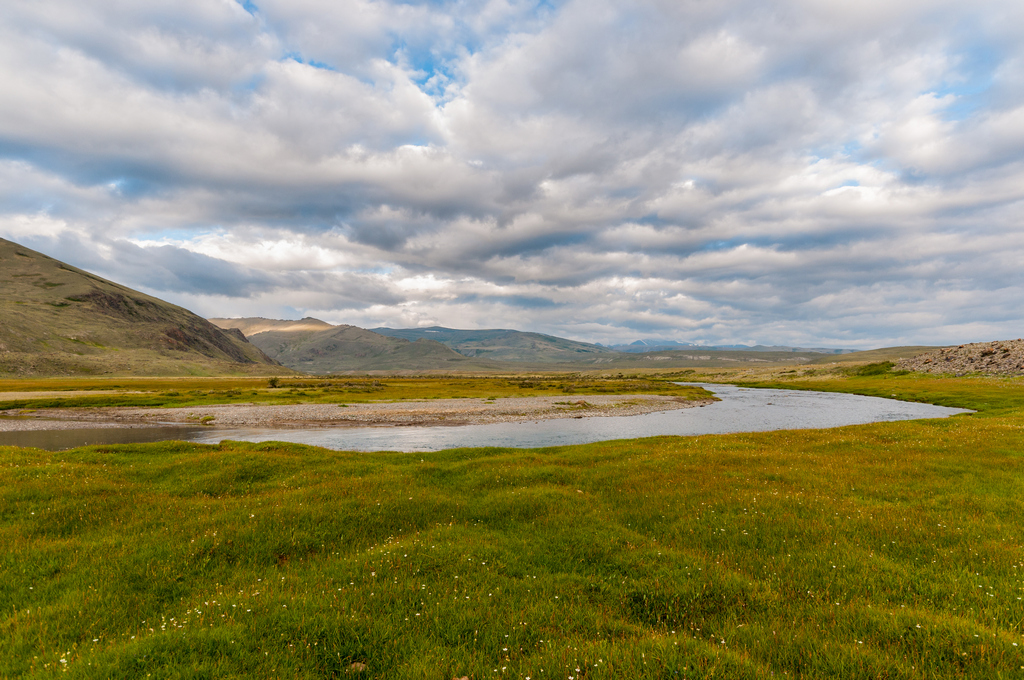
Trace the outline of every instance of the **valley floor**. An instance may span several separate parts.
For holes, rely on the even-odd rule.
[[[90,427],[118,427],[163,426],[168,424],[224,426],[229,427],[294,427],[298,428],[382,425],[461,425],[561,418],[578,418],[600,416],[626,416],[707,405],[711,400],[689,400],[676,396],[634,394],[630,395],[543,396],[490,399],[467,398],[343,404],[315,403],[278,405],[230,404],[177,408],[140,408],[118,407],[41,409],[27,413],[17,409],[0,412],[0,431],[39,430]]]

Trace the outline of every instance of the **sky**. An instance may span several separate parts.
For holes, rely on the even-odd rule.
[[[664,0],[432,0],[5,0],[0,19],[0,236],[211,317],[317,318],[364,327],[518,328],[608,345],[651,337],[706,344],[760,344],[854,348],[1014,339],[1024,334],[1024,4],[1017,0],[858,0]]]

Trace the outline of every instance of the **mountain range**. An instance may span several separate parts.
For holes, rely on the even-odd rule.
[[[615,351],[599,345],[570,340],[544,334],[506,329],[461,330],[434,326],[423,328],[403,329],[375,328],[370,330],[382,335],[410,340],[431,340],[441,343],[464,356],[511,362],[553,363],[572,363]]]
[[[306,318],[295,321],[258,318],[211,318],[211,322],[225,329],[237,329],[269,356],[293,369],[315,374],[367,371],[451,371],[634,370],[639,368],[726,367],[749,365],[811,363],[847,351],[756,346],[739,349],[673,344],[671,350],[659,345],[629,345],[630,351],[536,333],[505,329],[459,330],[437,326],[407,329],[377,328],[368,330],[346,325],[335,326],[314,318]]]
[[[847,350],[809,349],[781,347],[708,347],[661,340],[644,340],[625,346],[608,347],[543,334],[506,329],[463,330],[441,327],[364,329],[349,325],[333,325],[318,319],[217,318],[206,320],[185,309],[79,269],[12,242],[0,238],[0,376],[109,374],[122,375],[272,374],[295,370],[312,374],[401,371],[488,372],[664,369],[807,363],[839,360],[834,356]]]
[[[685,349],[723,351],[786,352],[810,352],[824,354],[842,354],[854,352],[856,350],[829,348],[807,348],[783,346],[747,345],[699,345],[691,343],[684,343],[672,340],[655,339],[657,340],[640,340],[627,344],[607,345],[610,349],[621,352],[638,353],[679,350]]]
[[[334,326],[309,317],[296,322],[255,318],[229,319],[212,318],[211,322],[224,329],[236,329],[247,335],[249,341],[268,355],[284,365],[306,373],[323,374],[358,371],[477,370],[494,369],[495,365],[473,360],[436,341],[425,339],[412,340],[387,336],[350,325]]]

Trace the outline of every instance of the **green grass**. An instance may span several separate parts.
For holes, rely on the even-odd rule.
[[[1020,518],[1024,509],[1024,415],[1020,382],[869,376],[833,381],[830,389],[887,390],[982,408],[978,415],[822,430],[635,440],[536,450],[478,449],[421,454],[337,452],[283,443],[200,445],[178,443],[84,448],[62,453],[0,447],[0,677],[171,678],[280,677],[469,678],[950,678],[1020,677],[1024,670],[1024,556]]]
[[[984,376],[952,377],[918,373],[903,374],[899,372],[857,375],[855,371],[852,377],[839,377],[835,375],[807,379],[793,378],[788,380],[732,382],[750,387],[761,387],[846,392],[977,410],[987,416],[1012,414],[1024,411],[1024,378],[1015,378]]]
[[[312,378],[189,378],[0,380],[0,409],[23,409],[119,406],[154,407],[180,407],[235,403],[291,404],[296,403],[350,403],[447,398],[473,398],[494,399],[512,397],[576,394],[658,394],[693,399],[710,398],[710,394],[699,388],[676,385],[669,381],[645,378],[586,378],[570,374],[536,377],[466,377]],[[113,394],[36,397],[32,398],[5,398],[4,392],[57,391],[75,391],[92,390],[117,391]]]

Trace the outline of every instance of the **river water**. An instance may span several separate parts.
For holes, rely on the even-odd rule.
[[[952,416],[969,410],[840,393],[748,388],[727,385],[692,383],[704,387],[722,400],[707,406],[633,416],[546,420],[462,426],[412,426],[285,429],[160,428],[160,433],[140,428],[125,430],[79,430],[0,433],[0,443],[53,449],[68,448],[85,444],[121,443],[175,439],[212,444],[223,440],[296,442],[340,450],[421,452],[464,447],[503,447],[534,448],[663,435],[685,436],[792,429],[815,429],[867,423]]]

